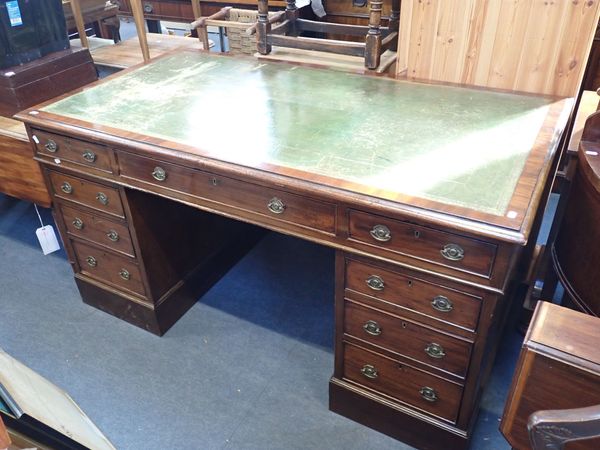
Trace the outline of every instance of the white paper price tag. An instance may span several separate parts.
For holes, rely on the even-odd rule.
[[[59,244],[54,230],[51,225],[46,225],[41,227],[36,230],[36,234],[39,241],[44,255],[51,253],[60,249],[60,245]]]

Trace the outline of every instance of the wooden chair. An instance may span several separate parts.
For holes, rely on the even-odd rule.
[[[590,407],[562,410],[553,410],[537,411],[530,416],[528,422],[528,432],[533,450],[561,450],[569,442],[600,437],[600,405],[596,405]]]
[[[294,0],[287,0],[286,10],[282,14],[283,22],[273,27],[268,15],[268,0],[258,0],[257,48],[259,53],[265,55],[270,53],[272,46],[288,47],[307,50],[312,50],[364,57],[365,67],[369,69],[375,69],[379,66],[381,55],[386,49],[396,49],[398,41],[399,17],[400,4],[398,0],[392,0],[392,9],[388,27],[381,27],[382,6],[383,0],[370,0],[369,26],[339,24],[301,19]],[[299,34],[306,31],[311,32],[365,36],[365,42],[356,42],[306,37],[301,37]]]

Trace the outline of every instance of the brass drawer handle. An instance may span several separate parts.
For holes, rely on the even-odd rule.
[[[274,213],[275,214],[281,214],[285,212],[286,206],[283,201],[276,197],[274,197],[268,202],[267,206],[270,212]]]
[[[376,240],[382,242],[386,242],[390,240],[391,238],[391,232],[389,228],[384,225],[375,225],[370,231],[370,235]]]
[[[91,267],[96,267],[97,265],[97,259],[92,256],[88,256],[86,259],[87,264]]]
[[[379,376],[377,370],[374,366],[367,364],[361,368],[361,373],[366,377],[370,379],[375,379]]]
[[[93,151],[89,150],[86,150],[82,155],[83,159],[90,163],[94,163],[96,160],[96,155]]]
[[[420,394],[423,399],[429,402],[435,402],[439,399],[438,398],[436,391],[432,388],[425,386],[420,389]]]
[[[445,357],[446,356],[444,348],[440,345],[436,343],[430,343],[425,347],[424,351],[431,357],[437,359],[441,359]]]
[[[440,252],[443,257],[449,260],[454,261],[461,261],[464,257],[464,249],[456,244],[449,243],[445,245],[443,249]]]
[[[113,242],[115,242],[119,241],[119,237],[118,233],[114,230],[109,230],[106,234],[107,238]]]
[[[431,303],[433,308],[438,311],[442,312],[447,313],[451,312],[453,309],[453,303],[446,297],[441,295],[437,295],[439,296],[434,297]]]
[[[82,230],[84,227],[84,223],[81,219],[76,217],[72,222],[72,225],[78,230]]]
[[[98,200],[102,205],[106,206],[109,202],[108,196],[102,192],[99,192],[96,196],[96,200]]]
[[[380,325],[376,322],[372,320],[368,320],[363,326],[364,331],[368,334],[375,336],[381,335],[382,331]]]
[[[119,276],[124,280],[129,281],[131,277],[129,272],[125,269],[124,268],[119,271]]]
[[[47,143],[45,145],[45,149],[49,152],[53,153],[57,152],[59,147],[57,143],[54,140],[50,139],[49,139]]]
[[[367,278],[366,283],[370,289],[377,291],[381,291],[384,289],[385,285],[384,280],[380,277],[376,275],[372,275]]]
[[[153,169],[152,173],[152,177],[156,180],[161,182],[166,180],[167,176],[166,172],[162,167],[158,166]]]
[[[61,186],[61,191],[65,193],[66,194],[70,194],[73,192],[73,188],[70,183],[66,182],[63,182]]]

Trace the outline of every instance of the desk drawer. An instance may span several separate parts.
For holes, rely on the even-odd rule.
[[[347,258],[346,265],[345,284],[346,288],[377,299],[436,319],[448,323],[473,331],[477,329],[482,300],[478,297],[459,291],[383,269],[374,265],[366,264]],[[374,301],[374,307],[378,302]]]
[[[145,290],[142,279],[141,273],[138,267],[131,259],[122,256],[118,256],[107,251],[101,250],[86,244],[73,240],[71,241],[81,273],[112,285],[118,288],[144,296]]]
[[[345,301],[344,328],[345,333],[352,336],[431,366],[465,378],[469,364],[472,345],[465,341],[451,337],[402,318],[390,315],[374,309],[362,306],[353,302]]]
[[[33,133],[37,152],[41,155],[72,162],[95,168],[107,172],[112,173],[109,151],[107,147],[100,145],[37,130]],[[35,142],[36,138],[39,142]]]
[[[129,229],[124,224],[66,206],[61,205],[60,208],[68,233],[75,236],[89,240],[101,245],[125,254],[131,257],[135,256]]]
[[[344,343],[344,378],[394,398],[402,402],[454,423],[460,406],[462,391],[461,386],[437,377],[394,360],[350,344]]]
[[[311,199],[284,191],[269,188],[202,171],[162,162],[122,152],[119,156],[120,169],[122,176],[212,201],[280,221],[311,229],[320,233],[335,234],[335,205]]]
[[[54,195],[62,199],[87,206],[91,208],[121,217],[125,217],[118,189],[111,187],[57,172],[49,171],[49,175]]]
[[[394,220],[357,211],[350,211],[349,220],[349,239],[379,248],[385,252],[400,254],[463,271],[472,273],[490,278],[497,249],[496,245],[470,238],[440,231],[406,222]]]

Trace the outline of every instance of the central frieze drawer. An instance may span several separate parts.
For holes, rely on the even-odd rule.
[[[482,241],[413,224],[353,210],[349,214],[349,239],[360,242],[389,253],[400,254],[489,278],[491,274],[497,249],[496,245]]]
[[[470,343],[438,332],[402,318],[393,316],[374,309],[361,306],[353,302],[345,301],[344,330],[346,334],[431,366],[461,377],[465,379],[470,359],[471,347]]]
[[[270,188],[198,170],[158,161],[124,152],[120,152],[119,157],[121,176],[208,200],[280,221],[311,229],[320,233],[335,234],[335,205],[311,199],[284,191]]]
[[[402,402],[454,423],[456,419],[461,401],[462,391],[461,386],[391,359],[350,344],[344,343],[344,378],[394,398]]]
[[[123,256],[118,256],[107,251],[101,250],[86,244],[72,240],[71,242],[79,265],[81,273],[104,282],[106,282],[119,288],[125,290],[144,296],[145,290],[142,280],[141,273],[137,265],[133,263],[131,259]]]
[[[366,264],[346,258],[346,275],[345,288],[377,299],[436,319],[445,323],[449,323],[472,331],[476,330],[480,313],[482,298],[416,278],[407,276],[372,265]]]
[[[124,224],[76,209],[61,205],[60,208],[68,233],[74,236],[89,240],[117,251],[132,257],[135,255],[129,230]]]
[[[51,171],[48,172],[53,192],[55,196],[68,201],[76,203],[124,218],[124,213],[123,208],[118,189],[101,184],[82,179],[57,172]]]

